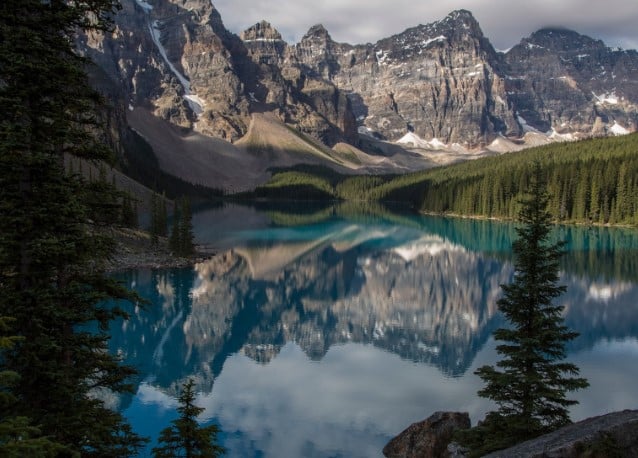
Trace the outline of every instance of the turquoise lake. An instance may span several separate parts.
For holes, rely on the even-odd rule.
[[[468,411],[474,424],[493,406],[475,394],[483,385],[473,373],[476,368],[497,361],[491,332],[505,324],[496,309],[501,284],[509,282],[513,274],[511,244],[515,236],[514,224],[423,216],[374,206],[290,204],[282,208],[261,203],[256,207],[233,205],[196,211],[194,218],[196,240],[216,250],[216,256],[189,269],[158,270],[144,269],[117,274],[120,279],[151,302],[145,309],[130,306],[131,320],[113,323],[111,349],[140,371],[135,383],[136,395],[110,400],[128,417],[136,431],[153,439],[175,416],[177,390],[186,379],[194,378],[198,394],[196,403],[205,409],[199,420],[218,423],[223,432],[220,437],[229,457],[379,457],[386,442],[404,428],[438,410]],[[569,243],[561,268],[561,281],[569,289],[560,299],[565,308],[566,324],[581,334],[568,345],[568,360],[578,365],[592,386],[571,396],[581,402],[571,410],[573,420],[638,406],[638,230],[557,226],[554,236]]]

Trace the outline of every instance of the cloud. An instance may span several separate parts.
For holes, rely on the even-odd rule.
[[[255,23],[265,19],[280,31],[286,40],[291,43],[298,42],[312,25],[322,22],[335,40],[352,43],[374,42],[382,38],[401,32],[406,28],[439,20],[455,9],[467,9],[473,12],[485,34],[496,48],[501,49],[510,47],[539,28],[546,26],[563,26],[605,41],[608,45],[635,48],[638,44],[638,33],[635,25],[638,21],[638,3],[625,0],[607,0],[603,2],[596,0],[530,0],[526,2],[512,2],[508,0],[451,0],[447,2],[428,0],[417,2],[410,0],[395,0],[391,3],[384,0],[326,0],[319,2],[312,0],[281,0],[277,2],[262,0],[213,0],[214,5],[218,8],[227,27],[234,32],[238,33]]]

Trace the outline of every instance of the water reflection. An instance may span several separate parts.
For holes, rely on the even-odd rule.
[[[477,419],[489,406],[475,394],[481,383],[471,373],[483,363],[493,363],[496,357],[490,335],[503,322],[495,310],[501,284],[510,281],[513,271],[509,251],[514,231],[512,225],[379,213],[345,217],[338,209],[304,217],[299,226],[283,226],[286,220],[280,213],[273,219],[242,208],[244,220],[258,223],[247,230],[234,229],[220,242],[233,247],[190,269],[167,271],[135,271],[123,277],[154,304],[146,310],[136,310],[131,320],[113,329],[112,346],[142,371],[137,397],[127,400],[129,417],[153,407],[156,415],[174,411],[176,387],[188,377],[195,376],[206,417],[220,421],[232,456],[377,456],[386,440],[408,424],[436,410],[467,410]],[[558,236],[570,241],[570,252],[563,264],[563,281],[569,288],[563,298],[567,324],[582,333],[569,349],[593,383],[573,413],[581,417],[606,412],[605,406],[628,404],[638,392],[624,383],[634,375],[624,363],[600,373],[599,358],[638,361],[638,290],[635,279],[636,234],[599,229],[560,228]],[[608,375],[620,386],[614,400],[604,403]],[[197,227],[211,215],[203,215]]]

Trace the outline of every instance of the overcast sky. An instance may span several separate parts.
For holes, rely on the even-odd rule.
[[[237,33],[264,19],[270,22],[289,43],[297,43],[312,25],[322,23],[336,41],[357,44],[371,42],[401,32],[407,28],[440,20],[453,10],[463,8],[471,11],[496,49],[506,49],[518,43],[520,39],[545,26],[563,26],[604,41],[608,46],[638,49],[638,0],[528,0],[521,2],[508,0],[244,0],[211,0],[218,9],[227,28]]]

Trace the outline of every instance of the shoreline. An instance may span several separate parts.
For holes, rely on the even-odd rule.
[[[518,222],[516,218],[494,216],[474,215],[467,215],[455,213],[440,213],[417,210],[418,214],[429,216],[433,216],[446,218],[463,219],[467,219],[481,221],[487,221],[509,223],[516,223]],[[638,226],[627,224],[618,224],[568,221],[552,221],[553,226],[597,227],[598,228],[623,229],[638,230]]]
[[[133,269],[143,269],[180,268],[192,266],[199,262],[205,261],[216,255],[215,251],[202,250],[200,246],[196,246],[196,252],[191,256],[187,257],[175,256],[168,247],[168,237],[159,237],[157,244],[152,244],[150,233],[138,229],[118,228],[111,229],[109,235],[115,240],[116,246],[113,254],[104,267],[107,273],[115,273]]]

